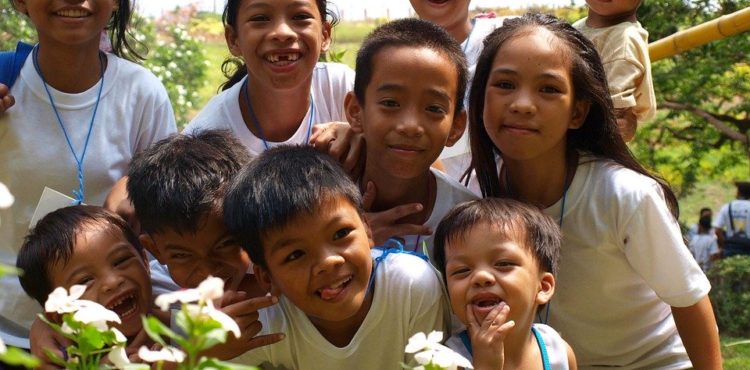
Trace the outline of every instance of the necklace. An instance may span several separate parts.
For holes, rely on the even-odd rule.
[[[260,126],[259,121],[254,111],[251,101],[249,97],[248,88],[248,83],[249,77],[245,79],[245,80],[242,86],[243,93],[246,104],[251,117],[251,120],[255,128],[258,133],[258,137],[262,140],[265,150],[271,149]],[[310,138],[311,136],[312,122],[315,112],[315,107],[313,97],[310,93],[310,106],[309,104],[310,115],[308,121],[307,138],[306,136],[305,145],[309,144]]]
[[[43,85],[60,127],[63,133],[71,153],[76,163],[77,169],[77,176],[79,184],[78,190],[72,190],[75,199],[74,205],[80,205],[84,200],[85,189],[84,184],[83,161],[84,161],[98,108],[101,98],[102,91],[104,86],[104,54],[100,51],[98,55],[100,64],[100,81],[97,96],[85,141],[81,154],[78,156],[75,149],[72,144],[71,140],[61,116],[57,108],[41,68],[39,67],[38,56],[39,45],[34,46],[33,55],[33,60],[34,66],[43,83]]]

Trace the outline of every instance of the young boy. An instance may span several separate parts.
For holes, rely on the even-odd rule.
[[[369,209],[376,212],[387,210],[400,205],[418,203],[422,205],[421,210],[397,220],[396,223],[422,225],[434,230],[442,216],[455,204],[477,198],[468,189],[439,171],[431,170],[430,166],[438,157],[444,147],[453,145],[462,135],[466,122],[463,99],[466,83],[466,61],[458,44],[446,31],[432,23],[417,19],[403,19],[388,23],[374,30],[364,41],[357,55],[354,91],[347,94],[345,101],[346,114],[353,131],[363,134],[366,145],[366,164],[360,183],[369,192],[374,188],[376,194]],[[393,235],[387,232],[390,225],[382,225],[376,220],[370,219],[375,241],[379,245],[392,236],[401,237],[406,249],[423,252],[421,241],[426,243],[427,251],[431,252],[432,238],[419,235]]]
[[[371,251],[372,242],[364,217],[361,196],[357,187],[334,160],[310,147],[280,146],[264,152],[240,172],[232,183],[225,198],[224,213],[228,228],[250,255],[258,281],[265,290],[280,297],[279,304],[259,311],[264,333],[285,332],[284,341],[249,351],[233,361],[272,368],[301,369],[370,369],[399,368],[399,362],[406,362],[404,349],[409,337],[416,333],[445,329],[445,302],[437,275],[429,264],[416,256],[403,253]]]
[[[592,41],[599,52],[606,74],[611,96],[616,110],[617,120],[621,135],[626,142],[633,139],[638,123],[651,119],[655,115],[656,105],[648,49],[648,33],[637,20],[636,12],[642,0],[625,0],[615,1],[587,0],[588,16],[572,24]]]
[[[555,288],[555,276],[560,252],[561,234],[557,225],[549,218],[533,207],[508,199],[489,198],[464,203],[454,208],[440,223],[435,234],[435,259],[446,283],[453,312],[468,329],[449,338],[446,345],[473,361],[474,369],[577,369],[575,357],[571,349],[555,330],[544,324],[532,324],[539,307],[549,303]]]
[[[718,245],[717,237],[712,226],[711,209],[705,208],[700,210],[700,216],[696,232],[688,237],[688,247],[696,261],[705,273],[710,269],[713,261],[719,259],[721,255]]]
[[[122,322],[115,326],[128,338],[130,345],[137,349],[143,342],[133,343],[136,336],[145,341],[145,335],[139,335],[142,331],[141,315],[152,314],[152,293],[146,256],[137,238],[125,221],[115,214],[100,207],[82,205],[67,207],[53,211],[41,219],[26,237],[17,259],[17,267],[25,272],[19,277],[21,285],[26,293],[44,306],[49,294],[57,287],[69,288],[73,285],[87,285],[86,291],[81,298],[99,303],[118,314]]]

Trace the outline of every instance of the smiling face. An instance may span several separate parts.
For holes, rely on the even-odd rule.
[[[62,286],[68,289],[73,285],[86,285],[87,289],[81,298],[97,302],[117,313],[123,322],[115,327],[129,337],[138,333],[142,327],[141,316],[149,313],[151,306],[151,282],[149,277],[145,255],[139,254],[120,231],[98,225],[86,226],[76,237],[74,250],[67,263],[56,263],[49,267],[49,276],[52,287]]]
[[[300,215],[278,230],[268,231],[262,239],[267,268],[254,265],[256,275],[262,286],[276,294],[283,294],[296,306],[308,315],[312,323],[323,332],[326,328],[346,326],[350,328],[357,328],[368,312],[371,298],[367,291],[372,269],[370,250],[372,244],[365,225],[356,209],[344,198],[334,198],[324,196],[318,209],[311,215]]]
[[[167,265],[172,279],[180,286],[184,288],[195,288],[201,282],[210,275],[224,279],[226,289],[236,289],[248,271],[250,264],[250,260],[247,254],[234,238],[230,236],[222,217],[210,212],[194,233],[179,233],[172,229],[168,229],[161,232],[141,236],[141,242],[162,264]]]
[[[514,320],[518,326],[532,323],[537,306],[548,302],[554,291],[554,278],[551,273],[541,271],[529,247],[523,245],[522,238],[515,235],[511,237],[497,226],[482,223],[475,226],[461,238],[447,243],[445,250],[447,287],[453,311],[463,323],[467,323],[467,310],[471,309],[476,319],[480,322],[501,302],[505,302],[510,308],[509,320]],[[510,234],[523,234],[512,230]]]
[[[467,22],[469,14],[469,6],[470,0],[409,0],[412,6],[419,17],[437,24],[444,27],[463,22]]]
[[[14,0],[17,9],[28,15],[38,33],[40,44],[49,45],[77,46],[83,44],[98,45],[101,33],[105,28],[113,14],[117,9],[119,0],[80,0],[76,1],[54,0]]]
[[[573,83],[570,73],[571,67],[567,47],[553,34],[544,28],[537,27],[524,31],[520,31],[519,35],[505,42],[496,53],[491,69],[485,93],[484,125],[489,137],[502,154],[505,160],[528,160],[554,158],[564,158],[566,143],[566,136],[569,129],[577,129],[582,125],[588,111],[588,102],[575,100]]]
[[[313,69],[321,53],[327,50],[330,43],[330,24],[325,22],[315,1],[309,0],[243,0],[239,6],[236,24],[225,27],[225,35],[230,51],[235,56],[242,57],[247,65],[252,86],[267,89],[291,89],[310,82]]]
[[[350,92],[345,101],[347,117],[354,131],[364,133],[367,151],[367,171],[377,173],[382,171],[398,178],[412,178],[424,174],[438,157],[444,146],[452,146],[464,131],[466,117],[464,112],[455,112],[458,86],[458,72],[451,60],[441,53],[429,48],[399,47],[386,47],[378,52],[371,63],[374,67],[371,79],[367,85],[363,104]]]

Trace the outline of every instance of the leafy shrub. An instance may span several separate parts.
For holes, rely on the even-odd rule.
[[[707,274],[712,284],[712,289],[709,295],[711,299],[715,312],[719,327],[723,335],[730,335],[740,337],[750,337],[750,256],[735,256],[718,261]]]

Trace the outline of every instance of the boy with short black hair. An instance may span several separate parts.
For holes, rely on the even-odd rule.
[[[371,369],[394,368],[407,361],[403,351],[410,335],[445,329],[446,319],[441,285],[436,274],[429,264],[415,256],[402,253],[371,251],[372,242],[363,215],[362,200],[357,187],[334,160],[310,147],[290,147],[280,146],[264,152],[240,172],[232,183],[225,198],[224,215],[229,229],[252,258],[256,275],[262,287],[272,294],[280,296],[279,304],[259,311],[264,332],[285,332],[285,341],[249,351],[234,361],[276,368],[337,369]]]
[[[463,98],[467,79],[466,60],[457,42],[442,28],[430,22],[417,19],[402,19],[379,26],[365,39],[357,55],[354,91],[348,94],[345,101],[346,114],[353,131],[363,134],[366,144],[366,164],[360,183],[367,191],[376,193],[369,211],[377,212],[408,204],[421,204],[414,213],[395,220],[395,224],[417,224],[414,235],[393,235],[388,232],[391,226],[371,219],[375,243],[382,244],[387,238],[395,236],[401,238],[406,249],[422,252],[424,242],[428,256],[432,248],[432,237],[428,236],[449,209],[458,203],[477,198],[468,189],[439,171],[430,168],[445,146],[452,146],[463,132],[466,124],[466,115]]]
[[[453,312],[468,329],[450,337],[445,344],[473,361],[474,369],[576,369],[576,363],[572,350],[555,330],[546,325],[533,323],[539,308],[549,304],[554,292],[562,235],[556,223],[532,206],[508,199],[487,198],[464,203],[451,210],[438,226],[435,237],[435,261],[446,283]]]
[[[74,285],[87,285],[86,290],[81,298],[97,302],[116,313],[123,322],[115,326],[131,341],[142,331],[141,315],[152,314],[152,293],[146,256],[137,238],[125,221],[115,214],[101,207],[84,205],[66,207],[53,211],[42,218],[25,238],[17,259],[17,267],[24,272],[19,278],[21,285],[26,293],[44,306],[49,294],[57,287],[69,288]]]

